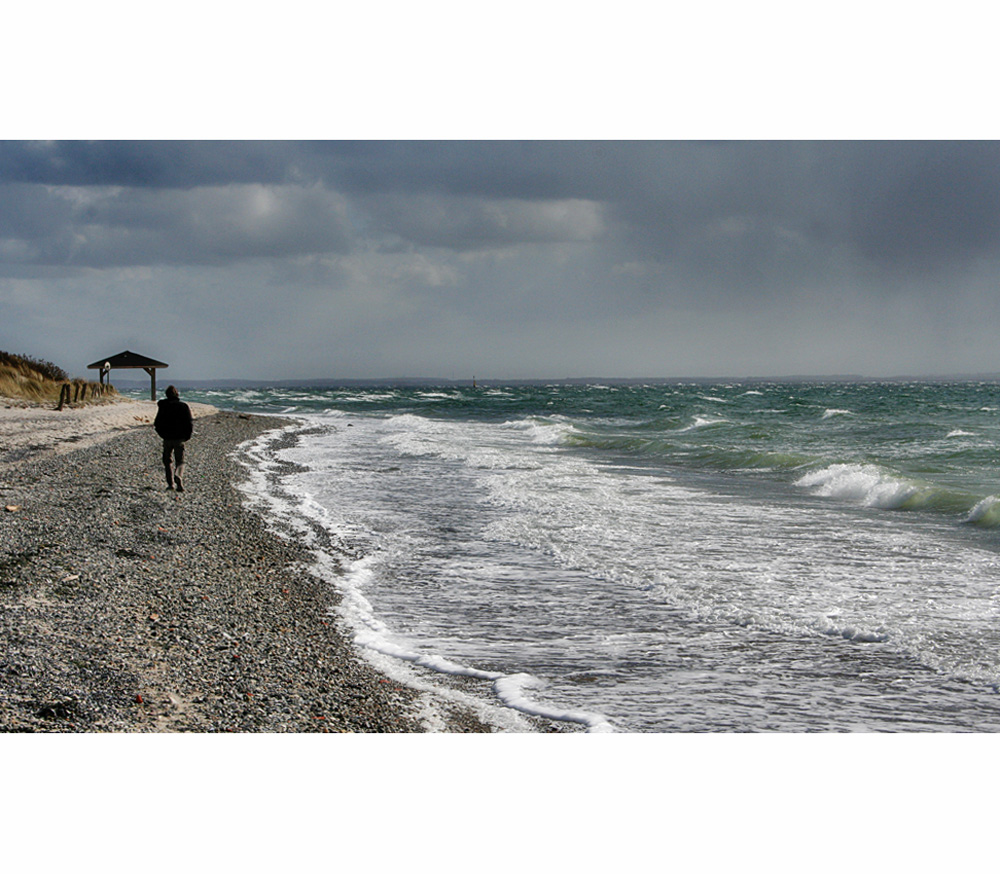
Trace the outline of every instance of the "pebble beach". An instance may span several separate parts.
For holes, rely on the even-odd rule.
[[[195,436],[188,445],[184,494],[166,489],[159,460],[160,442],[150,426],[154,404],[123,400],[107,408],[55,412],[8,406],[0,411],[0,651],[0,731],[22,732],[427,732],[425,693],[400,686],[360,658],[337,621],[337,591],[308,572],[305,551],[269,531],[265,520],[247,507],[236,485],[245,474],[231,454],[241,443],[289,422],[195,405]],[[491,731],[469,711],[437,701],[434,731],[475,732]]]

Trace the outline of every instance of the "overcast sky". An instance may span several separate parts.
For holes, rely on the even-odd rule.
[[[742,376],[851,373],[879,375],[1000,371],[996,337],[1000,306],[1000,146],[992,142],[239,141],[45,142],[0,142],[0,349],[48,358],[76,374],[96,359],[127,349],[167,361],[173,378],[353,378],[407,376],[504,378],[584,376]]]

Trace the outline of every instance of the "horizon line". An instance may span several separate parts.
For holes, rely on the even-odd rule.
[[[391,377],[296,377],[274,378],[220,377],[189,377],[172,380],[178,384],[204,383],[209,384],[251,386],[256,385],[311,386],[419,384],[423,385],[550,384],[651,384],[725,382],[796,382],[811,381],[844,382],[957,381],[989,381],[1000,380],[1000,371],[978,372],[899,374],[881,376],[854,374],[806,374],[695,376],[648,376],[626,377],[619,376],[551,377],[471,377],[464,378],[395,376]],[[111,381],[122,384],[148,385],[148,380],[125,378]]]

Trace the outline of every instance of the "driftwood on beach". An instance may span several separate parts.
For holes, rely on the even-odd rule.
[[[114,390],[112,386],[108,384],[88,382],[81,380],[63,383],[60,388],[60,393],[57,410],[63,410],[65,405],[72,403],[86,402],[89,390],[91,400],[112,394]]]

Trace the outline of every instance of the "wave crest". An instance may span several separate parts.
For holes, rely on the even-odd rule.
[[[860,503],[866,506],[887,509],[900,509],[921,492],[917,485],[870,464],[834,464],[823,469],[806,474],[796,482],[797,486],[810,489],[818,496],[835,498]]]
[[[978,502],[969,513],[965,522],[985,527],[1000,527],[1000,496],[991,495]]]

